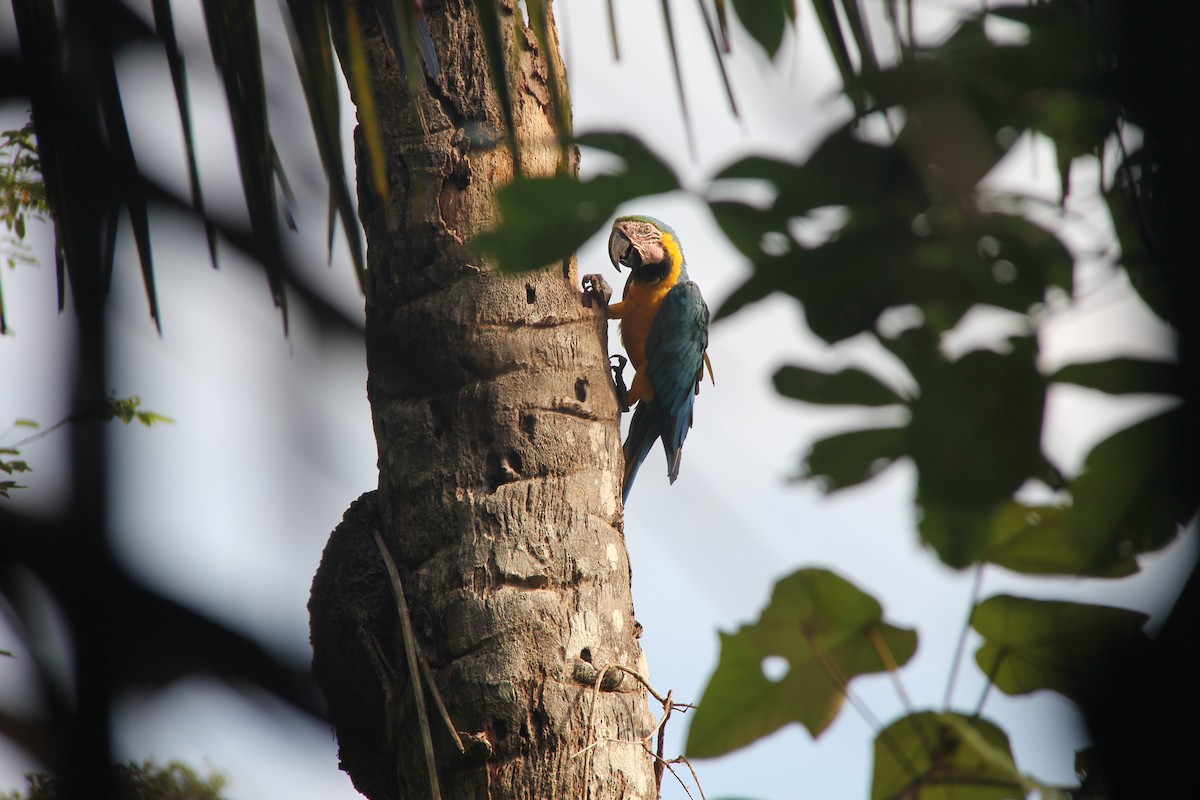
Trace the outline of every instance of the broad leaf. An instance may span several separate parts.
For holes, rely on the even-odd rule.
[[[619,156],[625,161],[625,170],[615,175],[601,175],[585,182],[565,174],[534,178],[518,177],[496,192],[496,202],[503,220],[499,226],[476,237],[472,245],[504,271],[522,271],[534,269],[568,258],[613,215],[620,204],[640,196],[665,192],[678,188],[678,182],[670,167],[634,137],[622,134],[591,134],[576,139],[579,145],[601,149]]]
[[[693,757],[713,757],[738,749],[794,721],[804,725],[815,738],[834,720],[842,703],[845,683],[858,675],[882,671],[907,662],[916,650],[916,632],[884,623],[879,603],[844,579],[826,570],[804,569],[777,583],[771,601],[758,621],[731,634],[721,633],[722,648],[718,665],[705,691],[688,733],[687,754]],[[778,657],[787,660],[788,672],[776,681],[764,674],[764,659]]]
[[[1039,476],[1044,463],[1040,445],[1046,384],[1036,367],[1036,341],[1031,337],[1013,338],[1011,352],[974,351],[953,362],[931,361],[915,373],[922,392],[912,406],[910,429],[911,454],[919,473],[918,502],[922,509],[920,533],[947,565],[961,568],[980,559],[990,537],[992,514],[998,504],[1006,501],[1029,478]]]
[[[1049,377],[1049,381],[1074,384],[1112,394],[1152,393],[1157,394],[1178,394],[1181,390],[1181,372],[1178,364],[1164,361],[1147,361],[1133,358],[1121,357],[1103,361],[1071,364],[1063,367]]]
[[[797,366],[786,366],[779,369],[774,376],[775,389],[782,395],[806,402],[817,404],[883,406],[902,403],[903,399],[892,389],[868,372],[853,368],[848,368],[836,373],[828,373]]]
[[[875,753],[871,800],[906,800],[913,797],[922,800],[1008,800],[1025,797],[1033,787],[1016,768],[1008,738],[1002,729],[990,721],[956,714],[926,711],[905,716],[884,729],[875,740]]]
[[[828,493],[860,484],[873,477],[906,453],[907,435],[903,428],[885,427],[854,430],[815,441],[804,461],[803,477],[820,481],[822,490]]]
[[[1138,571],[1138,562],[1132,554],[1111,553],[1111,558],[1098,563],[1094,559],[1090,549],[1071,539],[1066,524],[1071,509],[1059,506],[1025,506],[1015,501],[1002,506],[991,515],[991,535],[982,560],[1017,572],[1034,575],[1066,575],[1113,578],[1131,575]]]
[[[1140,631],[1148,617],[1144,614],[1126,609],[1059,601],[1038,600],[999,594],[979,604],[972,613],[971,624],[985,640],[976,653],[976,662],[1000,690],[1013,695],[1027,694],[1042,689],[1052,690],[1078,701],[1102,666],[1107,649],[1115,644],[1145,637]]]
[[[774,58],[781,45],[784,32],[795,15],[794,0],[733,0],[732,4],[739,20],[744,28],[764,50],[769,58]]]
[[[1182,524],[1195,515],[1200,494],[1195,477],[1182,411],[1176,409],[1146,420],[1116,433],[1096,445],[1086,458],[1082,474],[1069,485],[1074,502],[1066,524],[1066,535],[1077,544],[1086,563],[1100,565],[1111,562],[1114,557],[1157,550],[1174,540]]]

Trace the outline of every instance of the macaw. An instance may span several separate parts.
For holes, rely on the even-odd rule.
[[[662,439],[671,484],[678,478],[682,446],[693,421],[693,406],[706,365],[712,379],[712,368],[707,355],[709,312],[698,286],[689,279],[679,239],[672,229],[660,221],[647,216],[624,216],[615,220],[608,243],[610,260],[619,273],[622,265],[631,269],[620,303],[607,304],[612,291],[600,275],[584,276],[584,293],[607,307],[607,317],[620,320],[621,339],[637,374],[626,390],[622,376],[625,361],[621,356],[613,370],[623,411],[637,403],[624,446],[623,502],[627,501],[633,480],[656,440]]]

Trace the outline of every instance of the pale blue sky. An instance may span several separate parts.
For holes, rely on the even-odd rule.
[[[221,271],[211,271],[202,235],[193,225],[158,212],[154,229],[163,335],[149,321],[131,244],[123,241],[113,292],[114,391],[141,394],[146,406],[177,418],[174,427],[114,429],[114,525],[122,555],[148,582],[260,638],[283,654],[307,659],[307,591],[326,537],[350,501],[377,480],[361,345],[321,334],[295,303],[291,337],[285,340],[261,274],[224,247]],[[679,700],[697,700],[716,661],[717,633],[754,620],[777,579],[805,565],[830,567],[880,599],[891,621],[920,631],[919,653],[900,675],[916,708],[940,706],[956,637],[967,612],[971,576],[950,571],[919,545],[913,526],[913,470],[900,464],[866,486],[826,499],[812,486],[787,483],[811,441],[878,412],[819,410],[780,399],[769,378],[780,364],[865,364],[903,381],[867,342],[855,339],[831,351],[806,332],[798,304],[773,298],[713,328],[710,349],[718,383],[703,386],[678,483],[668,487],[657,451],[642,470],[625,517],[636,607],[653,683]],[[693,3],[673,2],[699,156],[689,160],[663,40],[657,3],[617,2],[623,60],[613,64],[603,3],[568,2],[558,9],[578,130],[631,129],[643,136],[695,189],[722,164],[753,150],[799,157],[848,114],[808,4],[774,65],[736,28],[729,66],[743,118],[730,116]],[[116,718],[121,757],[209,763],[229,774],[232,800],[272,797],[331,800],[358,797],[338,767],[331,734],[261,698],[248,698],[209,680],[197,679],[123,701]],[[798,798],[867,797],[873,728],[849,706],[818,742],[794,725],[729,758],[696,763],[707,797]],[[15,336],[0,339],[0,424],[21,416],[53,421],[66,414],[62,380],[69,370],[70,317],[55,314],[53,270],[47,266],[2,275]],[[1055,311],[1042,343],[1046,366],[1113,353],[1164,356],[1171,339],[1103,260],[1080,266],[1084,298],[1074,309]],[[314,149],[293,115],[305,115],[287,50],[274,39],[267,47],[277,137],[299,201],[300,233],[289,237],[304,265],[350,313],[361,314],[361,301],[340,239],[332,268],[324,266],[324,195]],[[1069,703],[1053,695],[1014,699],[992,692],[985,714],[1007,728],[1020,766],[1048,781],[1069,781],[1082,733]],[[1144,573],[1125,582],[1029,580],[993,568],[985,575],[984,594],[1010,590],[1040,597],[1082,598],[1159,612],[1196,555],[1195,535],[1144,561]],[[141,160],[162,179],[185,188],[176,117],[162,58],[150,52],[128,57],[121,74]],[[693,195],[648,198],[622,210],[662,217],[680,234],[693,276],[714,308],[749,270]],[[1145,400],[1112,401],[1081,390],[1054,389],[1048,408],[1047,450],[1070,468],[1094,441],[1152,408]],[[186,37],[207,194],[238,206],[236,176],[221,98],[201,35]],[[64,501],[64,438],[28,448],[36,470],[12,503],[51,514]],[[1036,143],[1019,147],[991,180],[1056,197],[1053,157]],[[1089,253],[1105,243],[1109,226],[1086,187],[1086,167],[1077,171],[1076,210],[1086,218],[1072,245]],[[904,711],[889,678],[875,676],[852,683],[855,693],[885,725]],[[17,702],[27,658],[0,660],[0,701]],[[20,785],[20,773],[35,766],[0,741],[0,791]],[[973,709],[984,682],[968,656],[954,695],[960,708]],[[604,271],[615,284],[600,236],[580,251],[580,272]],[[1006,323],[984,313],[960,337],[960,347],[977,346]],[[931,35],[945,29],[949,13],[930,10],[918,3],[918,20]],[[686,717],[669,727],[668,752],[682,751]],[[197,2],[175,2],[179,19],[198,21]],[[0,626],[0,648],[13,637]],[[39,258],[51,265],[42,237]]]

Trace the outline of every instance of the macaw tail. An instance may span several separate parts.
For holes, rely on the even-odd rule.
[[[632,417],[627,437],[623,447],[625,466],[623,486],[623,502],[627,501],[632,483],[640,467],[657,440],[662,439],[667,461],[669,481],[673,484],[679,475],[683,442],[692,423],[692,405],[689,401],[680,415],[672,417],[654,400],[643,400],[637,404]]]
[[[623,485],[623,503],[627,501],[633,481],[641,465],[661,434],[661,410],[653,400],[644,400],[637,404],[632,417],[627,437],[623,446],[625,463]]]

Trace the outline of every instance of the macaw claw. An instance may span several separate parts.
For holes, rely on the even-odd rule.
[[[628,389],[625,383],[623,375],[624,369],[629,360],[624,356],[619,354],[610,355],[610,361],[615,360],[616,364],[609,364],[613,377],[615,390],[622,412],[628,412],[630,408],[628,397]]]
[[[583,302],[586,307],[592,307],[594,300],[602,310],[607,311],[613,291],[601,274],[587,274],[582,277]]]

